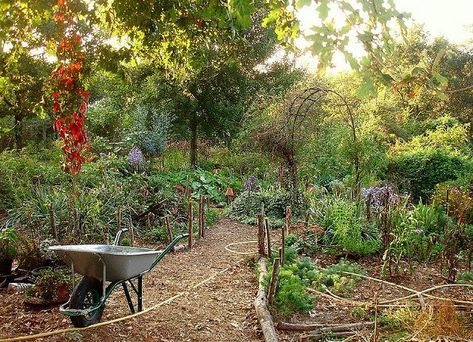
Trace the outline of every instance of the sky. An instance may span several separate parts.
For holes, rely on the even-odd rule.
[[[431,38],[442,36],[446,38],[453,43],[463,46],[473,47],[473,0],[394,0],[399,11],[410,12],[413,21],[424,26],[424,29],[430,34]],[[298,15],[301,22],[301,29],[307,28],[317,22],[315,5],[303,7]],[[296,59],[296,64],[311,70],[316,70],[317,61],[309,54]],[[330,70],[336,72],[350,69],[341,54],[335,54],[333,61],[335,67]],[[350,49],[358,58],[363,50],[355,46]],[[300,47],[305,46],[302,40]]]
[[[472,46],[473,36],[473,0],[396,0],[397,8],[411,13],[413,19],[420,23],[425,25],[425,29],[430,32],[433,36],[443,36],[454,43],[463,45],[468,43]]]

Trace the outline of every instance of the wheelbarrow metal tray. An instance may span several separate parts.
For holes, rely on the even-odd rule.
[[[73,264],[75,272],[85,276],[93,277],[102,281],[103,275],[103,266],[106,265],[106,280],[111,282],[121,280],[130,279],[150,270],[154,262],[161,252],[153,249],[122,246],[104,245],[66,245],[62,246],[51,246],[49,249],[55,251],[60,258],[69,265]]]

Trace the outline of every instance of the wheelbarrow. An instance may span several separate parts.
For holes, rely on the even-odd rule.
[[[75,327],[83,327],[98,323],[101,319],[105,303],[115,288],[122,286],[131,313],[135,313],[135,307],[130,294],[129,285],[137,297],[137,311],[143,311],[143,275],[153,269],[160,260],[176,245],[179,240],[188,236],[188,234],[182,234],[178,236],[161,251],[145,248],[119,246],[120,236],[129,229],[122,229],[117,233],[113,245],[74,245],[52,246],[48,249],[55,252],[66,264],[70,265],[73,276],[73,291],[68,302],[60,306],[60,313],[69,316]],[[82,280],[75,287],[74,278],[75,272],[83,275]]]

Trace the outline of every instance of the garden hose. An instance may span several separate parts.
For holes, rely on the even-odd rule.
[[[220,271],[215,273],[209,277],[198,283],[190,287],[188,290],[179,292],[175,295],[144,310],[130,315],[99,323],[90,326],[79,328],[69,328],[57,330],[52,331],[43,333],[13,337],[1,338],[0,342],[15,341],[22,341],[26,340],[42,338],[65,333],[78,332],[112,324],[115,323],[135,318],[172,302],[180,297],[190,294],[190,291],[195,289],[211,281],[222,274],[228,271],[232,266],[230,266]],[[240,263],[242,261],[238,261],[234,266]]]
[[[251,255],[256,253],[256,251],[248,252],[244,252],[236,251],[230,248],[230,247],[240,245],[257,243],[259,241],[253,240],[249,241],[244,241],[231,243],[227,245],[224,247],[227,252],[228,250],[228,252],[240,255]]]

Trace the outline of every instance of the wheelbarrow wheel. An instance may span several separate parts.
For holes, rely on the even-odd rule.
[[[69,305],[71,309],[87,309],[96,306],[100,303],[102,291],[102,283],[98,279],[90,277],[84,277],[76,287],[72,293]],[[72,322],[75,327],[84,327],[100,322],[104,308],[104,304],[102,306],[90,314],[89,315],[75,316],[70,317]]]

